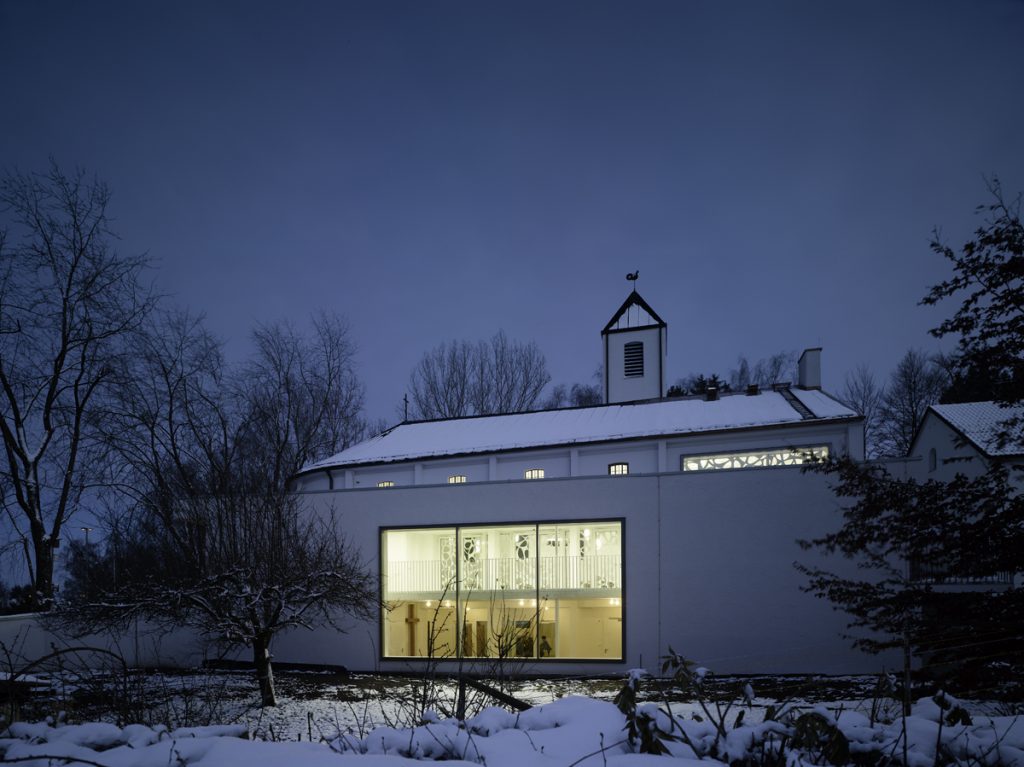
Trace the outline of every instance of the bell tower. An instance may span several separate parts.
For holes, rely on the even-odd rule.
[[[604,351],[604,391],[606,404],[611,404],[664,397],[665,360],[667,349],[667,325],[634,288],[632,292],[601,332]],[[628,277],[635,282],[635,272]]]

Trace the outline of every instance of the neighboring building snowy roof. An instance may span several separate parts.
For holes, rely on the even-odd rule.
[[[1024,447],[1017,442],[999,446],[998,434],[1008,420],[1015,418],[1024,418],[1024,407],[1004,407],[994,402],[982,402],[936,405],[930,407],[935,413],[986,455],[993,456],[1005,456],[1024,454]]]
[[[304,468],[303,472],[332,467],[361,465],[528,448],[601,442],[636,438],[781,425],[808,421],[781,392],[767,391],[754,396],[740,394],[724,395],[714,402],[700,398],[684,398],[511,414],[404,423],[376,437],[352,447],[332,457]],[[858,417],[856,413],[819,391],[793,389],[791,394],[810,412],[812,421]]]

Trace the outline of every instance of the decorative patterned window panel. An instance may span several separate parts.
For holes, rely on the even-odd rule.
[[[830,449],[826,446],[809,446],[810,447],[776,449],[761,451],[682,456],[680,468],[684,471],[706,471],[710,470],[798,466],[812,461],[827,460]]]

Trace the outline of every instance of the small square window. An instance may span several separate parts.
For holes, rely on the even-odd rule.
[[[524,479],[543,479],[545,475],[544,469],[535,468],[537,469],[527,469],[524,473]]]
[[[466,475],[452,475],[448,477],[448,484],[459,484],[466,483],[467,479]]]
[[[377,483],[377,488],[387,488],[396,486],[394,481],[381,481]]]
[[[620,476],[629,474],[629,464],[624,462],[614,463],[608,465],[608,475],[616,475]]]

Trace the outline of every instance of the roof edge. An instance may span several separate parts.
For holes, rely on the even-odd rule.
[[[560,448],[678,437],[719,434],[744,430],[757,431],[831,424],[848,423],[864,420],[862,415],[852,416],[818,417],[812,419],[711,429],[685,432],[671,432],[594,440],[569,441],[509,448],[487,449],[439,455],[427,455],[398,458],[390,460],[364,461],[350,463],[312,466],[301,470],[287,478],[289,483],[301,477],[334,470],[364,468],[368,466],[413,463],[424,460],[451,459],[483,455],[490,453],[513,453]]]

